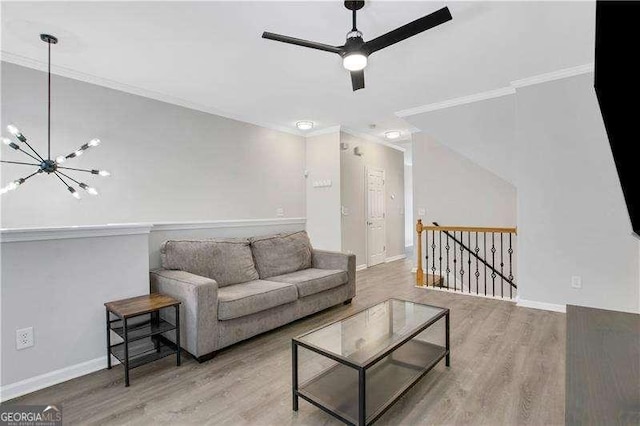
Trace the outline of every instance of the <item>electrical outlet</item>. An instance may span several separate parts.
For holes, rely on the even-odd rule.
[[[284,215],[284,209],[282,208],[277,208],[276,213],[277,217],[283,217]]]
[[[582,281],[580,276],[572,276],[571,279],[571,287],[574,288],[578,289],[582,288]]]
[[[427,211],[423,208],[419,208],[418,211],[418,216],[423,217],[425,216],[426,212]]]
[[[20,329],[16,330],[16,349],[19,350],[27,348],[34,346],[33,326],[28,328]]]

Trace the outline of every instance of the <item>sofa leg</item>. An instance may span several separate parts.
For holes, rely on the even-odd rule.
[[[343,305],[347,305],[351,304],[352,300],[351,298],[343,302]]]
[[[217,352],[218,351],[213,351],[211,352],[206,354],[199,357],[195,357],[195,359],[199,362],[197,363],[202,363],[208,361],[212,359],[216,356]]]

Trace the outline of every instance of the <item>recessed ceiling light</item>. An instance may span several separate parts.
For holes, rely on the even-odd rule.
[[[299,121],[296,123],[296,127],[300,130],[304,130],[303,131],[312,129],[314,127],[314,123],[311,121]]]
[[[391,140],[397,139],[401,136],[401,132],[399,131],[387,131],[389,132],[385,132],[385,138]]]

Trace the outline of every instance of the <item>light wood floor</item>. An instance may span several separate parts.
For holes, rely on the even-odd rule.
[[[442,361],[400,400],[377,423],[382,425],[471,424],[499,425],[564,424],[565,314],[516,307],[513,303],[414,288],[410,261],[398,261],[358,272],[357,295],[352,305],[336,307],[229,348],[210,361],[199,364],[188,356],[181,367],[176,367],[172,357],[132,370],[130,389],[123,386],[122,367],[101,371],[10,401],[22,404],[62,404],[65,424],[155,424],[270,425],[336,425],[341,423],[301,399],[298,413],[291,411],[291,369],[290,338],[329,321],[342,317],[392,296],[451,308],[452,367],[446,368]]]

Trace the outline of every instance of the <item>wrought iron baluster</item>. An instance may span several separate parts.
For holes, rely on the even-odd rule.
[[[484,245],[483,258],[485,259],[484,266],[484,295],[486,296],[487,276],[487,265],[486,261],[487,255],[486,233],[485,231],[483,234]]]
[[[428,272],[429,268],[429,233],[428,229],[425,233],[425,246],[426,260],[424,269],[426,274],[425,281],[426,286],[428,287],[429,283],[429,276]]]
[[[479,251],[480,251],[478,243],[478,233],[476,230],[475,236],[475,240],[476,246],[475,244],[476,264],[476,270],[475,274],[476,280],[476,294],[479,294],[479,278],[480,274],[479,269]]]
[[[492,232],[492,245],[491,249],[492,255],[492,275],[491,273],[492,281],[492,296],[496,297],[495,296],[495,279],[497,275],[495,272],[495,251],[496,253],[495,244],[495,233]]]
[[[471,265],[472,261],[471,259],[471,255],[469,252],[468,257],[467,267],[468,275],[468,292],[471,293],[471,275],[472,277],[471,270]],[[471,232],[467,232],[468,236],[468,245],[470,251],[471,249]]]
[[[459,246],[460,254],[460,273],[459,271],[461,278],[461,291],[464,291],[464,260],[463,231],[460,231],[460,248]]]
[[[453,274],[454,278],[454,291],[458,290],[457,289],[457,246],[456,237],[456,233],[455,230],[453,235],[454,239],[453,252],[454,258],[453,260],[454,266]]]
[[[439,274],[442,278],[443,275],[442,272],[442,231],[439,231],[439,242],[438,246],[439,250]],[[440,281],[440,287],[442,287],[442,281]]]
[[[513,252],[512,245],[512,235],[510,232],[509,237],[509,247],[508,251],[509,255],[509,277],[508,277],[512,285],[513,281],[513,277],[514,279],[512,268],[512,256]],[[512,291],[514,286],[510,285],[509,288],[510,298],[513,298]]]
[[[503,245],[503,233],[500,233],[500,248],[501,246],[500,253],[500,257],[501,263],[500,262],[501,283],[501,297],[504,297],[504,274]]]
[[[435,281],[435,270],[436,272],[435,263],[435,246],[436,248],[435,239],[435,230],[432,230],[432,269],[431,267],[433,278]]]
[[[450,245],[449,240],[450,236],[447,232],[446,239],[446,245],[445,250],[446,248],[446,273],[447,277],[446,284],[447,289],[449,289],[449,285],[450,267],[449,253],[450,249]]]

